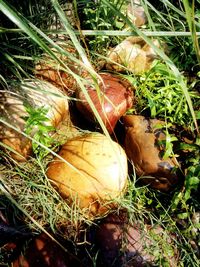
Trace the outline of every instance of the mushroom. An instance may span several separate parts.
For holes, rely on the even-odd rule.
[[[132,107],[133,103],[133,89],[129,83],[125,80],[119,77],[106,73],[101,73],[100,76],[102,78],[102,82],[99,82],[99,86],[100,92],[95,88],[91,85],[93,81],[89,80],[89,82],[87,86],[87,90],[90,97],[93,102],[95,107],[106,127],[109,133],[113,132],[116,124],[120,117],[125,114],[128,109]],[[76,102],[78,110],[82,113],[87,120],[94,122],[97,121],[91,107],[86,100],[84,92],[78,89],[77,94],[77,98],[81,100]]]
[[[2,122],[0,125],[0,141],[6,146],[10,148],[11,152],[11,156],[15,159],[19,161],[25,161],[30,154],[32,150],[32,143],[30,139],[25,136],[20,132],[24,132],[26,121],[25,123],[24,117],[28,116],[24,104],[28,104],[35,108],[42,107],[49,109],[46,115],[49,121],[44,123],[51,126],[56,127],[64,120],[65,120],[69,113],[68,108],[68,100],[65,95],[57,88],[49,83],[43,81],[35,80],[32,81],[25,81],[21,86],[20,94],[18,93],[14,93],[11,91],[2,91],[0,94],[0,112],[5,122],[15,127],[17,130],[11,128],[7,125]],[[31,134],[32,138],[37,129],[37,124]],[[30,99],[30,102],[26,101]]]
[[[128,3],[127,10],[127,15],[129,19],[130,19],[132,23],[138,27],[139,27],[145,24],[147,20],[147,18],[145,12],[145,11],[140,0],[133,0],[129,5]]]
[[[35,76],[40,79],[49,82],[59,88],[65,91],[68,95],[72,95],[77,90],[78,86],[76,79],[71,73],[84,77],[88,76],[87,71],[83,68],[79,62],[77,50],[69,43],[65,43],[56,41],[56,44],[60,46],[62,50],[74,56],[74,60],[77,58],[77,61],[74,61],[68,57],[54,48],[50,48],[55,55],[56,55],[60,62],[54,60],[48,54],[43,54],[39,61],[37,63],[35,67]]]
[[[152,63],[157,56],[153,48],[146,43],[141,37],[132,37],[132,36],[127,38],[119,44],[109,52],[106,67],[109,70],[120,72],[124,72],[126,70],[133,72],[135,74],[140,74],[144,72],[149,70],[151,67]],[[159,44],[158,40],[152,40],[152,41],[155,46],[160,47],[160,42]]]
[[[86,215],[93,216],[102,215],[114,206],[117,198],[121,197],[126,189],[127,181],[127,158],[123,149],[120,145],[104,135],[99,133],[90,133],[82,136],[78,136],[66,142],[62,147],[58,155],[66,161],[62,161],[60,158],[56,158],[48,165],[47,176],[51,182],[57,189],[61,195],[69,201],[69,203],[76,204]]]
[[[166,140],[165,134],[159,129],[159,125],[163,125],[163,122],[155,119],[148,119],[142,116],[134,115],[127,115],[123,117],[123,121],[125,126],[125,150],[127,155],[129,159],[133,164],[135,168],[136,172],[138,176],[145,177],[141,180],[150,185],[154,188],[166,191],[178,183],[179,179],[176,172],[178,165],[176,161],[172,158],[163,159],[163,155],[165,151],[165,149],[161,142]]]
[[[158,266],[157,263],[161,260],[171,264],[168,266],[177,266],[179,255],[176,243],[175,235],[170,234],[167,230],[158,225],[151,226],[150,224],[138,222],[140,221],[131,222],[125,211],[118,211],[119,214],[110,214],[105,218],[102,221],[98,226],[96,232],[96,241],[98,252],[98,262],[100,262],[100,266],[123,266],[130,267],[134,266],[138,267],[149,266]],[[155,249],[157,253],[155,255]]]

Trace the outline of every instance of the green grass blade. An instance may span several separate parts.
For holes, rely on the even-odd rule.
[[[5,1],[0,0],[0,9],[2,12],[3,13],[24,32],[35,42],[41,47],[45,49],[46,48],[46,44],[40,40],[33,30],[29,27],[27,23],[23,18],[23,17],[18,14],[8,5],[4,2]]]
[[[186,18],[186,14],[182,11],[174,6],[172,3],[167,0],[161,0],[161,2],[162,2],[172,9],[174,11],[181,16],[181,17]],[[199,27],[200,27],[200,23],[196,21],[195,20],[195,25]]]
[[[198,62],[199,64],[200,62],[200,50],[197,36],[196,31],[195,21],[194,16],[194,11],[195,7],[194,0],[192,2],[192,8],[190,5],[188,1],[189,0],[183,0],[183,3],[185,11],[187,21],[189,28],[189,29],[191,33],[193,44],[196,54]]]

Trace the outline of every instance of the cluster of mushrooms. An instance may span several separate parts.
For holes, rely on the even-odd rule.
[[[62,123],[68,122],[68,130],[75,134],[61,146],[57,156],[49,163],[46,174],[52,185],[70,205],[78,207],[83,214],[90,219],[98,218],[118,209],[120,198],[126,193],[128,184],[128,164],[132,165],[130,177],[134,170],[143,182],[157,189],[167,191],[177,184],[178,178],[175,170],[177,166],[175,161],[171,158],[163,159],[164,147],[161,141],[165,140],[165,135],[160,126],[163,122],[153,119],[146,118],[140,115],[126,115],[127,111],[134,105],[134,94],[135,88],[126,80],[118,75],[106,72],[99,73],[98,89],[90,76],[84,78],[87,92],[109,135],[104,133],[100,128],[92,107],[88,102],[84,93],[77,85],[74,93],[76,100],[74,105],[80,121],[85,120],[99,130],[94,132],[90,131],[79,131],[75,124],[76,120],[72,123],[70,119],[73,112],[70,108],[67,92],[47,81],[48,71],[39,73],[42,68],[37,68],[37,79],[23,82],[24,95],[19,96],[10,91],[2,92],[1,101],[1,109],[7,119],[7,123],[14,125],[13,130],[6,124],[0,126],[1,140],[11,157],[15,160],[21,162],[26,161],[33,155],[32,146],[32,140],[23,134],[25,125],[24,119],[27,115],[24,105],[27,100],[26,93],[31,100],[33,107],[44,107],[48,109],[46,124],[57,129],[62,128]],[[97,243],[100,248],[102,262],[107,266],[116,259],[123,242],[124,226],[127,232],[125,236],[130,236],[126,250],[127,255],[119,258],[115,266],[121,266],[122,262],[128,262],[133,254],[132,265],[125,266],[137,266],[155,259],[150,255],[142,255],[143,249],[141,241],[152,247],[151,240],[142,240],[142,229],[128,224],[128,220],[114,215],[107,215],[106,220],[102,222],[96,234]],[[33,241],[48,250],[50,259],[57,259],[53,254],[54,249],[59,250],[48,238],[42,235]],[[14,266],[25,265],[26,260],[23,256],[14,262]],[[118,137],[116,129],[118,122],[125,133]],[[37,124],[29,135],[33,137],[37,129]],[[60,74],[50,68],[51,79],[53,71],[55,76]],[[163,229],[152,229],[159,234]],[[32,266],[35,262],[33,258],[28,266]],[[41,254],[44,249],[40,248],[37,253]],[[150,231],[151,227],[147,225],[146,231]],[[109,258],[105,255],[110,251]],[[65,264],[55,266],[70,266]],[[169,261],[174,261],[173,257]]]
[[[103,212],[108,209],[110,209],[110,205],[106,206],[105,203],[110,201],[122,195],[126,191],[128,172],[128,160],[133,166],[137,175],[146,183],[158,189],[167,191],[178,182],[178,177],[175,170],[177,166],[176,161],[170,158],[163,159],[164,151],[164,144],[160,141],[165,141],[165,135],[160,128],[163,122],[155,119],[149,119],[139,115],[126,115],[127,110],[133,107],[134,99],[134,89],[128,81],[116,75],[109,73],[98,73],[99,77],[98,88],[96,89],[91,76],[85,77],[87,93],[93,104],[95,109],[107,131],[113,139],[101,132],[78,133],[74,124],[70,123],[69,131],[76,131],[76,136],[67,140],[65,144],[61,146],[58,156],[49,164],[47,171],[47,176],[63,197],[77,202],[81,209],[88,209],[88,213],[95,214]],[[24,134],[25,122],[23,118],[27,116],[24,104],[27,99],[26,95],[27,93],[34,107],[43,107],[48,109],[46,124],[55,128],[62,127],[62,123],[70,119],[70,112],[67,94],[60,89],[46,81],[38,79],[34,81],[26,81],[21,85],[25,92],[20,98],[10,91],[3,92],[1,97],[2,101],[1,109],[7,119],[7,123],[14,125],[13,129],[6,125],[0,125],[1,142],[10,148],[10,154],[15,160],[22,161],[27,160],[32,154],[32,140]],[[93,125],[98,124],[95,113],[91,105],[86,99],[86,95],[78,86],[75,92],[76,100],[76,108],[81,118],[87,120]],[[115,132],[116,123],[120,122],[125,133],[125,136],[120,145]],[[37,124],[31,131],[32,138],[37,130]],[[36,75],[39,76],[39,70]]]
[[[52,185],[69,204],[77,206],[86,217],[93,219],[100,216],[104,216],[111,211],[116,210],[120,199],[126,193],[128,185],[128,178],[135,172],[141,181],[158,190],[168,191],[178,183],[179,179],[176,170],[180,167],[174,158],[163,158],[165,150],[163,143],[166,137],[162,129],[163,122],[155,119],[151,119],[138,115],[126,115],[127,111],[133,107],[135,99],[134,95],[135,89],[128,81],[115,72],[122,72],[127,69],[135,74],[139,74],[149,69],[156,55],[152,48],[139,37],[128,37],[120,44],[109,52],[104,72],[98,72],[96,81],[85,71],[75,66],[70,66],[72,70],[83,77],[86,92],[81,89],[75,78],[54,66],[48,63],[46,59],[38,63],[35,70],[36,80],[24,81],[21,85],[21,95],[8,91],[1,91],[0,111],[6,119],[6,123],[0,125],[0,141],[4,144],[2,148],[7,150],[11,157],[16,161],[23,162],[33,156],[31,137],[37,132],[37,124],[32,130],[28,137],[24,132],[26,124],[24,118],[28,115],[25,106],[29,104],[35,108],[43,107],[48,109],[46,126],[53,126],[55,130],[62,128],[62,124],[68,122],[68,131],[75,133],[72,137],[67,139],[48,166],[46,174]],[[144,247],[143,242],[148,246],[152,246],[152,242],[144,238],[141,242],[143,229],[137,226],[128,224],[128,218],[123,214],[122,216],[108,215],[97,232],[96,238],[101,241],[97,242],[101,250],[104,266],[131,266],[143,266],[148,262],[153,262],[154,258],[149,255],[141,255]],[[42,235],[36,239],[32,245],[37,246],[39,255],[45,252],[44,248],[50,250],[49,258],[42,263],[35,262],[36,257],[32,258],[32,263],[27,264],[26,259],[22,257],[15,262],[13,266],[56,266],[60,267],[70,266],[63,257],[56,245],[52,245],[52,241]],[[96,131],[80,131],[76,122],[71,120],[73,110],[70,110],[69,95],[76,99],[73,104],[79,121],[83,120],[88,121],[88,125],[92,125]],[[113,263],[122,247],[124,226],[128,237],[128,244],[125,249],[127,253]],[[123,130],[119,137],[116,130],[118,123]],[[153,229],[154,233],[160,235],[162,229]],[[173,257],[169,261],[171,266],[175,266]],[[58,255],[60,255],[59,262],[53,262]],[[54,249],[58,250],[57,256],[53,255]],[[154,40],[154,45],[159,46],[158,40]],[[98,239],[99,235],[104,235],[103,239]],[[31,256],[31,248],[27,255]],[[145,231],[150,231],[149,225]],[[103,124],[104,131],[100,128]],[[9,125],[14,125],[11,129]]]

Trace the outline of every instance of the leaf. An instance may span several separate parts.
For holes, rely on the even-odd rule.
[[[177,217],[180,219],[187,219],[189,216],[190,215],[186,212],[178,214],[177,213]]]
[[[187,181],[186,185],[189,187],[194,188],[192,189],[197,189],[197,185],[198,186],[200,182],[200,178],[196,177],[189,177],[189,179],[187,179]]]

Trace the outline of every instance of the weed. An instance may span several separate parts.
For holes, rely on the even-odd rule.
[[[81,29],[94,30],[121,30],[124,28],[125,24],[116,13],[111,10],[103,1],[85,1],[75,0],[78,7],[79,13],[79,18],[81,22]],[[97,52],[95,53],[105,54],[110,46],[115,44],[120,41],[116,35],[112,40],[109,36],[99,35],[101,36],[96,36],[92,38],[88,38],[87,43],[89,44],[90,50]],[[119,0],[112,0],[111,2],[115,5],[117,9],[123,12],[124,11],[125,3],[127,1]]]
[[[166,65],[158,61],[155,64],[150,71],[138,77],[134,77],[126,76],[132,83],[136,89],[136,93],[135,91],[137,102],[135,108],[135,114],[146,114],[153,118],[160,118],[166,121],[166,122],[192,128],[192,119],[189,113],[188,105],[186,100],[182,93],[182,89],[179,83],[173,73],[168,69]],[[189,93],[194,103],[200,99],[200,96],[194,91],[190,90]]]
[[[45,148],[40,146],[39,143],[43,145],[48,148],[51,148],[56,145],[58,146],[60,144],[55,144],[55,140],[51,137],[51,133],[56,129],[52,126],[47,124],[51,120],[47,117],[48,109],[43,107],[34,108],[30,106],[26,106],[25,109],[28,114],[28,116],[24,117],[25,122],[26,120],[25,128],[25,132],[28,136],[34,132],[32,145],[33,151],[37,157],[41,160],[49,153]],[[34,142],[35,139],[38,142]]]

